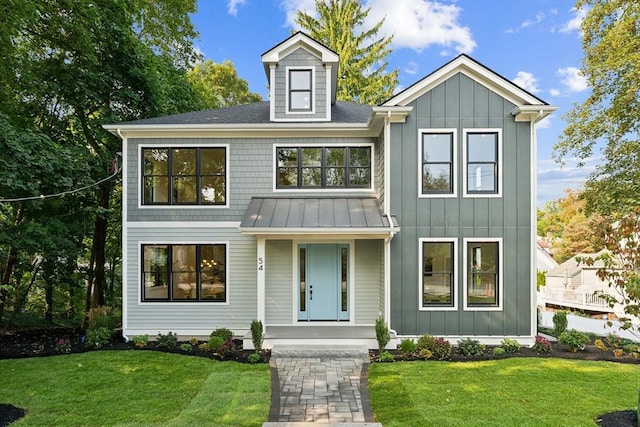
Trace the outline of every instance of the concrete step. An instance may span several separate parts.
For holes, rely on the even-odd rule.
[[[370,422],[358,423],[353,422],[339,423],[324,423],[302,422],[267,422],[263,423],[262,427],[317,427],[319,424],[323,427],[382,427],[381,423]]]
[[[315,358],[324,357],[347,358],[362,358],[368,360],[369,354],[367,346],[363,345],[318,345],[314,344],[306,345],[277,344],[272,347],[271,357],[288,358]]]

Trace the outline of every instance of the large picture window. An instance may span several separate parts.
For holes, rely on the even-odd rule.
[[[500,190],[500,131],[496,131],[470,130],[465,132],[466,176],[466,193],[470,195],[478,195],[499,194]]]
[[[142,148],[143,172],[143,205],[226,205],[227,182],[226,175],[226,147],[198,148],[181,148],[157,147],[157,148]]]
[[[456,305],[456,295],[455,291],[456,283],[455,275],[456,265],[455,260],[456,256],[455,245],[455,239],[445,240],[441,240],[421,239],[421,290],[420,294],[421,308],[438,308],[449,307],[454,308]]]
[[[422,194],[453,194],[454,190],[454,149],[455,139],[453,131],[434,132],[426,131],[421,133],[422,137],[421,146],[422,186]]]
[[[487,240],[484,241],[472,240],[467,239],[466,243],[465,257],[466,255],[466,307],[499,307],[501,304],[501,279],[500,275],[501,267],[501,259],[500,242]]]
[[[200,244],[196,245],[180,244],[169,244],[161,245],[142,245],[142,301],[191,301],[222,302],[226,301],[226,244]]]
[[[306,112],[312,110],[312,73],[311,69],[293,69],[289,71],[288,77],[289,87],[289,111],[294,112]]]
[[[276,147],[276,187],[280,189],[293,188],[371,188],[371,149],[368,145],[361,147]]]

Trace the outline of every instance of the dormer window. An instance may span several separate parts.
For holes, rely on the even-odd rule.
[[[313,110],[312,89],[312,69],[289,69],[288,74],[289,91],[288,96],[288,112],[310,112]]]

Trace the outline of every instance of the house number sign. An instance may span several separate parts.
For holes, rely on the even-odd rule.
[[[259,271],[263,271],[264,269],[264,261],[262,257],[259,257],[258,260],[258,269]]]

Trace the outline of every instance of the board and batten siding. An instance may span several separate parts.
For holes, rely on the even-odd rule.
[[[344,146],[376,143],[376,138],[357,137],[353,138],[177,138],[132,138],[128,140],[127,191],[128,221],[178,221],[182,222],[215,221],[241,221],[252,196],[265,197],[274,195],[275,164],[274,157],[274,145],[305,146],[322,146],[331,145]],[[140,146],[198,147],[212,145],[228,146],[228,170],[227,195],[228,207],[206,206],[139,206],[138,196],[142,179],[139,171],[142,163],[140,157]],[[371,190],[324,190],[279,190],[278,194],[300,197],[371,195]],[[372,146],[374,167],[380,167],[381,163],[377,158],[376,151]],[[372,171],[373,179],[376,173]]]
[[[200,227],[196,224],[187,226],[183,224],[179,227],[135,227],[130,224],[127,231],[128,237],[126,251],[127,262],[126,293],[126,324],[123,333],[127,336],[146,334],[154,336],[160,332],[165,333],[172,332],[184,336],[208,336],[215,328],[222,327],[230,328],[237,336],[249,331],[251,321],[257,317],[257,304],[256,293],[257,273],[255,268],[256,244],[254,237],[241,235],[237,228],[224,228]],[[192,302],[141,302],[142,273],[141,258],[141,244],[192,244],[227,243],[227,303]]]
[[[391,147],[395,147],[391,154],[391,212],[397,215],[400,231],[391,242],[391,327],[401,335],[420,335],[426,333],[443,336],[530,336],[532,328],[531,250],[532,168],[530,122],[515,122],[511,112],[516,106],[460,72],[453,76],[409,104],[414,108],[404,124],[393,124],[391,131]],[[501,238],[503,246],[503,304],[501,311],[477,311],[463,306],[463,256],[464,238]],[[420,266],[418,256],[419,238],[457,238],[458,264],[456,294],[458,311],[420,311],[418,298]],[[464,197],[463,129],[502,128],[502,198]],[[418,197],[420,172],[417,160],[419,129],[437,129],[448,128],[457,129],[457,198]]]

